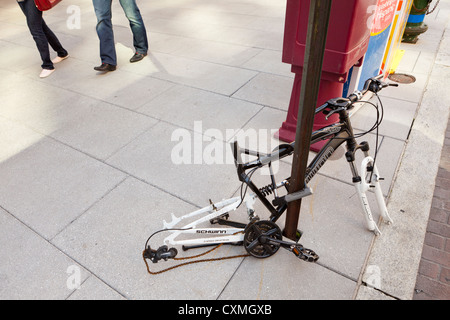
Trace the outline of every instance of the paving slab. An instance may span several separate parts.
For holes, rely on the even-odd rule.
[[[272,50],[264,49],[256,55],[241,65],[242,67],[267,73],[273,74],[290,77],[294,77],[294,75],[291,71],[291,66],[284,63],[280,63],[282,60],[282,52],[277,50]]]
[[[94,105],[87,106],[73,104],[60,110],[55,116],[59,121],[59,129],[52,132],[49,135],[54,138],[98,159],[105,159],[117,152],[123,147],[148,130],[158,122],[157,120],[144,115],[131,112],[122,108],[118,108],[104,102],[98,102]]]
[[[122,69],[139,74],[149,74],[155,78],[168,81],[174,83],[186,85],[205,90],[219,93],[225,95],[231,95],[256,75],[256,72],[248,70],[196,60],[155,52],[149,54],[149,57],[140,62],[139,66],[130,64],[123,67]],[[126,57],[131,56],[128,53]]]
[[[262,73],[252,79],[233,94],[233,97],[244,100],[249,101],[287,111],[289,104],[290,97],[292,89],[292,78],[270,74]]]
[[[416,83],[383,91],[380,96],[385,106],[385,118],[380,131],[377,165],[385,180],[382,188],[395,223],[389,227],[380,223],[383,234],[377,238],[367,230],[346,162],[343,158],[328,162],[310,184],[315,193],[302,201],[299,227],[304,233],[300,243],[318,252],[320,259],[316,264],[305,263],[284,249],[266,260],[247,257],[189,265],[158,275],[148,275],[142,256],[145,241],[173,213],[177,216],[240,193],[240,185],[229,151],[229,140],[236,137],[253,149],[270,150],[280,142],[269,133],[278,129],[286,118],[293,81],[290,66],[281,62],[285,9],[285,3],[268,0],[158,0],[139,3],[149,34],[151,52],[143,61],[130,65],[129,60],[134,52],[129,25],[118,2],[113,0],[113,19],[119,68],[114,72],[101,75],[91,69],[100,63],[95,14],[90,0],[80,0],[75,4],[63,2],[43,16],[70,52],[71,57],[56,66],[56,72],[46,79],[38,79],[41,61],[25,23],[25,18],[15,2],[0,2],[0,62],[0,86],[3,90],[0,105],[0,236],[0,298],[5,299],[69,299],[78,300],[109,299],[201,300],[260,299],[270,300],[329,299],[411,299],[430,205],[443,129],[449,104],[444,84],[449,77],[447,48],[449,0],[441,0],[438,10],[427,16],[429,28],[416,45],[401,44],[406,53],[397,70],[415,75]],[[358,110],[352,117],[358,132],[363,132],[373,125],[376,115],[370,106]],[[241,246],[224,246],[207,255],[214,258],[247,253]],[[291,161],[285,158],[277,168],[277,175],[284,178],[290,174]],[[245,209],[241,207],[231,215],[241,222],[248,221]],[[267,134],[251,142],[244,134],[261,130]],[[155,271],[174,265],[174,260],[149,265]],[[268,175],[254,174],[254,180],[261,186],[268,184]],[[269,212],[259,203],[255,205],[259,217],[267,219]],[[162,244],[163,234],[157,234],[150,243],[157,248]],[[376,139],[373,132],[364,137],[374,149]],[[373,194],[369,193],[370,204],[378,218]],[[177,163],[177,156],[186,156],[186,162]],[[227,130],[233,130],[234,135],[226,137]],[[282,217],[278,222],[282,229],[285,221]],[[185,136],[186,150],[180,142]]]
[[[179,299],[216,299],[241,261],[236,259],[187,266],[158,275],[148,275],[142,256],[142,251],[145,247],[145,242],[152,233],[162,228],[162,219],[170,220],[170,213],[178,214],[184,212],[189,212],[195,209],[193,206],[134,178],[129,178],[112,191],[88,211],[52,240],[53,244],[85,266],[109,286],[128,299],[160,299],[164,300]],[[227,247],[210,255],[213,257],[230,255],[229,250],[242,253],[243,247]],[[174,263],[161,261],[158,265],[150,263],[151,271],[157,271],[170,267]],[[151,238],[149,245],[156,248],[161,245],[162,236]]]
[[[388,206],[395,223],[390,232],[386,232],[385,236],[377,238],[368,260],[368,265],[378,266],[380,271],[382,291],[394,297],[408,300],[412,299],[428,219],[433,195],[429,190],[433,190],[448,118],[450,102],[441,83],[450,76],[448,67],[440,64],[435,64],[431,73],[428,85],[419,109],[397,174],[396,185],[391,195]],[[362,280],[366,282],[370,274],[366,270]]]
[[[4,118],[0,118],[0,126],[3,128],[0,132],[0,162],[5,161],[9,158],[21,152],[39,141],[44,138],[44,136],[24,126]]]
[[[170,51],[172,54],[193,59],[231,66],[239,66],[260,53],[262,49],[252,47],[237,45],[233,45],[226,43],[214,42],[203,40],[189,38],[189,39],[178,37],[167,37],[163,40],[165,44],[178,44],[178,48]]]
[[[63,253],[58,249],[9,213],[0,208],[0,238],[2,245],[0,249],[0,258],[1,262],[0,273],[0,299],[5,300],[61,300],[65,299],[77,289],[71,287],[70,278],[70,268],[77,270],[79,278],[79,283],[85,280],[90,274],[75,261]]]
[[[406,141],[417,109],[417,102],[413,102],[396,97],[397,98],[393,98],[386,96],[379,96],[383,106],[381,106],[377,98],[370,99],[370,102],[378,106],[378,112],[380,112],[380,118],[382,113],[382,122],[378,129],[378,133],[383,136],[387,136],[399,140]],[[352,116],[352,123],[355,128],[364,131],[369,130],[377,121],[377,111],[373,105],[366,104],[361,108]],[[414,91],[414,87],[408,87],[408,84],[401,88],[393,88],[398,90],[399,95],[405,94],[405,91]],[[391,90],[389,94],[395,97],[395,91]],[[374,134],[376,131],[372,131]]]
[[[50,239],[63,229],[103,196],[124,178],[125,174],[91,158],[50,138],[45,137],[34,144],[2,162],[0,169],[0,178],[3,182],[0,186],[0,201],[3,208],[28,225],[45,239]]]
[[[401,159],[405,144],[405,142],[400,140],[394,139],[387,137],[380,136],[378,140],[379,145],[376,156],[376,163],[380,174],[383,179],[380,183],[383,193],[386,197],[389,195],[389,191],[393,186],[395,179],[396,171]],[[327,176],[353,186],[351,170],[349,165],[344,156],[344,150],[342,149],[340,158],[330,160],[322,168],[320,173]],[[375,155],[376,137],[373,133],[365,136],[359,141],[368,141],[370,148],[370,154],[373,158]],[[355,158],[355,163],[360,164],[364,157],[363,153],[358,153]],[[311,160],[315,153],[310,153]],[[361,169],[359,166],[357,168],[360,173]]]
[[[207,129],[213,129],[220,132],[223,137],[223,141],[229,140],[233,136],[227,137],[227,130],[236,131],[242,128],[258,111],[262,109],[260,105],[216,94],[202,90],[180,85],[176,85],[153,99],[151,99],[136,111],[175,125],[181,127],[196,131],[201,134],[207,134]],[[241,115],[236,118],[236,114]]]
[[[23,48],[18,47],[11,43],[3,40],[0,43],[2,49],[0,53],[0,58],[4,61],[9,61],[9,63],[2,66],[3,70],[15,71],[27,68],[31,66],[38,66],[42,63],[31,50],[23,50]]]
[[[98,278],[92,275],[82,282],[78,289],[73,291],[73,293],[69,296],[68,296],[67,300],[87,300],[91,301],[94,300],[126,300],[126,298],[113,289]]]
[[[236,177],[234,163],[226,160],[229,146],[221,142],[217,145],[223,148],[216,150],[224,150],[215,155],[211,154],[211,161],[218,159],[215,165],[207,165],[208,157],[204,158],[204,152],[208,153],[207,146],[212,144],[201,133],[191,132],[186,129],[176,127],[167,123],[160,122],[149,130],[123,148],[107,160],[107,163],[183,199],[200,207],[204,207],[209,204],[208,200],[218,201],[231,196],[240,184]]]
[[[341,275],[318,264],[312,264],[301,261],[292,261],[295,257],[290,253],[286,251],[279,251],[275,256],[265,259],[245,258],[237,273],[233,277],[218,299],[223,300],[238,300],[242,301],[263,300],[347,300],[352,300],[355,282]]]

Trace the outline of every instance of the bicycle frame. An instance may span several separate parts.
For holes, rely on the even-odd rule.
[[[307,166],[305,180],[305,188],[297,194],[289,195],[277,199],[276,194],[273,204],[268,201],[262,191],[254,184],[246,173],[246,171],[257,166],[270,165],[272,161],[280,159],[292,154],[294,147],[294,142],[286,146],[286,151],[263,156],[257,161],[242,163],[240,155],[242,153],[254,155],[260,155],[256,153],[245,149],[239,149],[236,142],[233,146],[239,179],[247,185],[261,201],[271,214],[270,221],[276,222],[286,210],[289,202],[302,198],[311,194],[313,192],[306,186],[309,182],[326,162],[341,145],[345,142],[347,151],[345,155],[350,167],[352,175],[352,181],[357,191],[366,221],[368,229],[377,235],[382,234],[374,221],[372,213],[367,200],[366,192],[370,187],[374,188],[378,206],[383,220],[387,223],[392,223],[392,219],[389,216],[379,183],[380,177],[376,166],[373,159],[369,155],[369,144],[365,141],[358,144],[354,136],[349,114],[348,110],[341,110],[339,113],[339,123],[326,126],[312,133],[311,140],[311,144],[324,140],[329,140],[321,149]],[[355,154],[357,150],[361,150],[365,157],[361,166],[361,176],[359,175],[358,170],[354,163],[355,159]],[[281,186],[288,186],[289,177],[280,185],[276,185],[273,174],[271,174],[272,184],[266,187],[275,190]],[[373,173],[373,181],[369,183],[365,181],[364,177],[368,170],[368,166]],[[316,113],[322,112],[324,108],[317,108]]]
[[[271,179],[272,183],[264,188],[259,188],[255,185],[246,171],[256,167],[271,166],[271,163],[292,154],[295,143],[281,145],[279,151],[271,154],[265,154],[246,149],[240,149],[236,142],[232,144],[236,162],[239,179],[247,185],[253,192],[243,199],[239,197],[231,198],[195,211],[178,218],[173,215],[170,223],[164,221],[164,228],[172,231],[171,235],[165,238],[164,242],[168,244],[194,247],[222,243],[237,243],[242,241],[246,225],[235,222],[226,222],[222,219],[221,224],[231,225],[233,227],[215,228],[198,228],[197,225],[211,220],[218,219],[229,212],[235,211],[241,203],[245,204],[250,220],[254,212],[253,205],[258,198],[271,214],[269,220],[275,223],[287,209],[288,202],[310,195],[312,192],[308,187],[296,197],[285,196],[283,200],[277,200],[276,193],[274,204],[265,197],[283,186],[287,188],[289,183],[289,178],[284,180],[277,184],[271,171]],[[369,230],[379,234],[380,232],[373,219],[365,192],[370,189],[370,185],[361,179],[354,164],[355,152],[360,149],[364,152],[365,156],[361,166],[362,177],[367,173],[367,166],[373,163],[373,159],[368,155],[369,147],[367,142],[357,143],[353,135],[353,131],[347,110],[340,111],[340,122],[322,128],[312,133],[311,144],[323,140],[329,140],[310,162],[306,171],[305,185],[309,182],[337,149],[346,142],[346,157],[352,173],[352,180],[357,190]],[[377,202],[383,217],[386,221],[393,222],[389,217],[378,180],[379,175],[376,165],[373,169],[374,177],[374,185]],[[172,229],[182,220],[199,216],[201,217],[179,229]],[[208,235],[208,237],[198,237],[194,239],[180,240],[175,239],[182,234]],[[242,163],[241,154],[256,156],[258,160]],[[322,111],[318,109],[316,113]]]
[[[316,155],[309,164],[306,171],[305,184],[310,181],[340,145],[347,141],[347,146],[348,150],[353,150],[358,146],[354,138],[352,138],[352,130],[347,110],[341,116],[341,122],[327,126],[313,132],[311,138],[311,144],[315,143],[322,140],[329,140]],[[239,149],[238,145],[233,145],[235,156],[238,163],[236,164],[239,178],[242,182],[246,183],[261,201],[271,214],[270,220],[275,223],[287,208],[287,203],[282,203],[276,207],[269,202],[261,191],[251,180],[245,172],[257,166],[262,166],[275,160],[281,159],[292,154],[294,149],[295,141],[285,147],[291,150],[270,156],[268,160],[259,163],[251,162],[239,164],[242,160],[237,153],[243,153],[253,155],[257,155],[246,149]],[[271,175],[272,182],[271,189],[275,189],[273,175]],[[305,190],[305,197],[311,191]],[[315,113],[322,112],[318,108]],[[286,186],[289,183],[281,183]],[[356,175],[356,169],[353,174]]]
[[[228,199],[215,204],[211,203],[210,206],[200,209],[178,218],[172,214],[172,221],[168,223],[164,221],[164,228],[172,231],[171,235],[165,238],[164,242],[171,245],[194,246],[210,245],[212,244],[241,242],[243,239],[243,232],[246,225],[235,222],[234,225],[238,227],[230,228],[197,228],[196,226],[204,222],[219,218],[229,212],[236,210],[241,202],[245,202],[247,208],[253,208],[253,204],[255,201],[255,197],[248,196],[243,200],[239,197]],[[217,237],[200,238],[183,240],[176,240],[176,238],[182,234],[213,235]],[[185,219],[192,218],[192,217],[201,216],[201,217],[179,229],[173,229],[178,223]]]
[[[147,239],[143,257],[155,263],[162,259],[174,259],[177,253],[175,248],[169,248],[165,245],[155,250],[147,245],[152,236],[162,231],[171,232],[164,240],[165,244],[176,245],[182,245],[184,250],[200,247],[223,244],[242,244],[250,255],[259,258],[264,258],[273,255],[280,246],[292,252],[301,259],[312,262],[317,261],[318,257],[312,250],[303,247],[298,241],[300,237],[298,232],[296,242],[283,241],[281,230],[275,223],[287,209],[289,203],[310,195],[312,191],[307,185],[338,148],[345,143],[346,147],[345,158],[349,164],[352,175],[352,180],[358,195],[368,229],[372,231],[377,235],[381,233],[375,222],[365,193],[372,188],[374,192],[381,216],[386,223],[392,223],[385,202],[379,182],[380,176],[374,160],[369,154],[369,145],[366,141],[358,143],[354,134],[348,110],[353,107],[353,103],[362,100],[363,92],[355,92],[345,99],[341,98],[331,99],[325,104],[316,109],[316,114],[320,112],[328,112],[328,116],[334,113],[339,113],[339,122],[322,128],[312,133],[311,144],[324,140],[329,140],[308,164],[305,175],[305,185],[303,189],[297,192],[289,193],[290,176],[277,184],[272,168],[272,163],[293,154],[295,142],[288,144],[281,144],[269,154],[240,148],[236,140],[231,144],[239,181],[253,192],[247,194],[213,203],[210,199],[210,205],[180,217],[172,216],[172,222],[163,221],[164,229],[156,232]],[[268,165],[271,183],[260,188],[255,185],[251,178],[254,171]],[[249,222],[243,223],[228,220],[229,213],[238,209],[243,202],[247,210]],[[376,93],[391,84],[383,83],[374,77],[366,81],[363,91]],[[254,204],[258,198],[270,213],[270,220],[261,220],[255,215]],[[358,150],[365,154],[359,171],[355,165],[355,155]],[[218,223],[227,227],[219,228],[203,228],[198,225],[208,221],[212,224]],[[255,161],[242,162],[242,154],[256,157]],[[285,186],[287,194],[279,197],[277,190]],[[179,227],[184,219],[195,219],[191,222]],[[181,235],[190,235],[195,237],[186,239],[176,239]],[[271,203],[266,197],[271,194],[275,197]],[[370,180],[365,179],[370,172]]]

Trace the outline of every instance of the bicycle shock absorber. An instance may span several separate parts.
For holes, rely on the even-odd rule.
[[[263,187],[259,188],[259,191],[265,196],[267,196],[273,193],[275,188],[274,187],[274,186],[270,184],[268,185],[267,185]]]

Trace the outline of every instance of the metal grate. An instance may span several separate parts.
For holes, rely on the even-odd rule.
[[[413,76],[412,75],[399,73],[400,74],[394,73],[388,76],[389,79],[395,82],[403,84],[407,84],[414,83],[416,80],[417,79]]]

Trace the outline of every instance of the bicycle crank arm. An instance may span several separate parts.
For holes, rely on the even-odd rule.
[[[313,250],[305,248],[301,244],[287,241],[270,238],[265,238],[267,239],[260,239],[264,242],[265,240],[267,244],[277,244],[284,248],[285,249],[292,252],[300,259],[309,262],[316,262],[319,258],[319,257]]]

